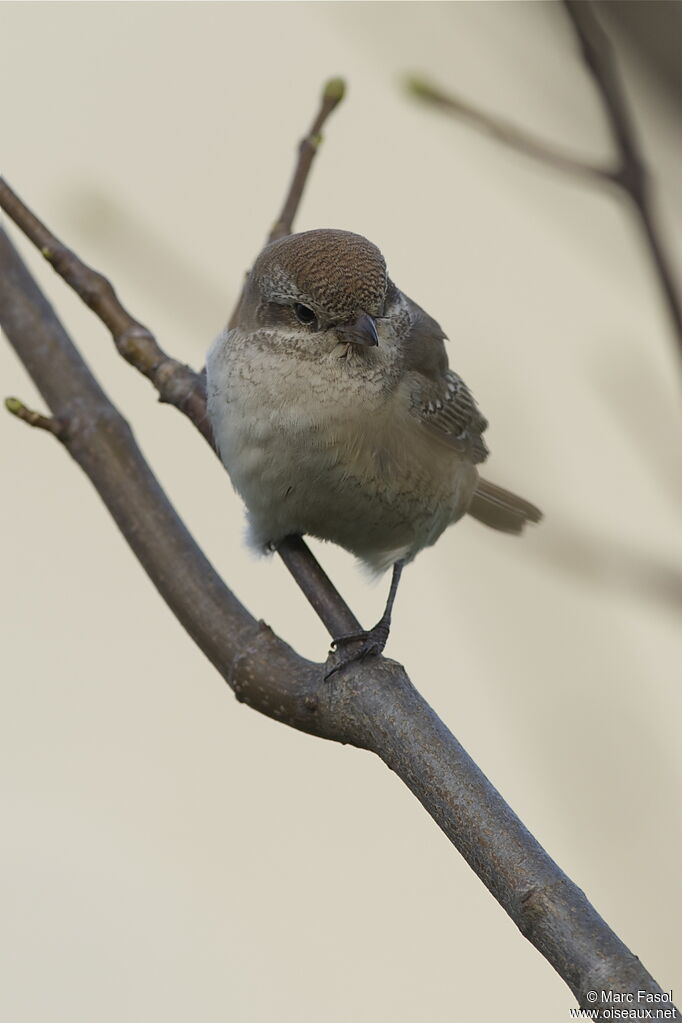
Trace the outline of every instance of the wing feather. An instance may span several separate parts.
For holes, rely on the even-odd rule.
[[[444,343],[445,335],[439,325],[415,303],[407,299],[411,321],[410,337],[405,350],[406,368],[409,375],[412,413],[433,436],[469,457],[474,464],[484,461],[489,454],[482,435],[489,424],[480,412],[470,391],[462,379],[449,367]]]

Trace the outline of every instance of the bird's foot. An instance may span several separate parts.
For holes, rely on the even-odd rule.
[[[388,640],[390,625],[382,620],[370,630],[343,635],[333,641],[327,663],[329,667],[325,675],[325,680],[354,662],[381,655]]]

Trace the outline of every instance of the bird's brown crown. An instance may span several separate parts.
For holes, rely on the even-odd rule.
[[[378,248],[362,236],[349,232],[332,229],[318,229],[285,237],[268,245],[259,256],[253,268],[252,276],[258,283],[263,293],[282,299],[307,302],[334,320],[342,320],[361,310],[373,315],[381,315],[387,288],[387,273],[385,261]]]

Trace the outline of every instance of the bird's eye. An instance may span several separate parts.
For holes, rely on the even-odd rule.
[[[307,325],[311,325],[315,323],[316,319],[316,315],[314,311],[308,307],[300,303],[296,303],[293,307],[296,316],[300,323]]]

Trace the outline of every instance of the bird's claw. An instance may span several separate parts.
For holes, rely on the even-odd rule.
[[[388,639],[389,629],[383,622],[379,622],[375,627],[368,631],[357,632],[341,636],[332,641],[328,663],[333,658],[337,658],[325,675],[325,680],[354,662],[381,655]],[[340,654],[340,647],[348,645],[350,648],[344,654]]]

